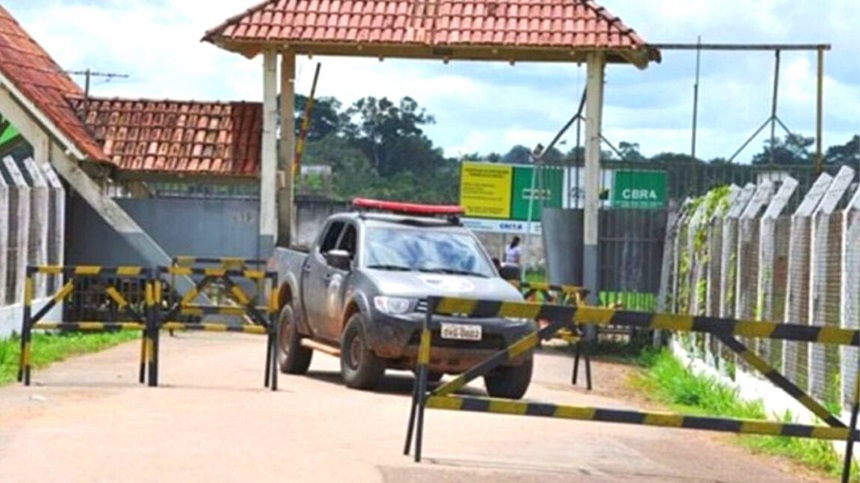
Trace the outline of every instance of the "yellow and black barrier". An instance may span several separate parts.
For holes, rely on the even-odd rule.
[[[223,268],[242,269],[246,269],[249,267],[261,267],[267,265],[268,260],[264,259],[258,259],[234,257],[207,257],[185,256],[177,256],[172,258],[172,266],[218,265]]]
[[[58,330],[78,332],[128,330],[141,331],[141,352],[139,368],[139,383],[146,383],[146,371],[154,359],[152,326],[155,313],[153,283],[151,270],[137,266],[104,267],[100,266],[27,266],[26,275],[19,366],[17,378],[26,385],[30,384],[31,376],[32,330]],[[103,292],[129,320],[121,322],[57,322],[43,321],[44,317],[56,306],[75,292],[76,282],[83,278],[95,278],[105,283]],[[33,313],[35,280],[36,276],[62,276],[64,284],[48,301],[43,307]],[[123,293],[122,286],[118,284],[119,288],[110,282],[115,280],[122,281],[133,280],[144,284],[144,300],[135,300],[127,293]]]
[[[426,399],[426,408],[517,415],[521,415],[602,422],[632,424],[673,428],[695,429],[734,433],[797,437],[830,440],[847,440],[852,431],[845,427],[827,427],[765,421],[694,416],[660,412],[645,412],[577,406],[569,406],[454,395],[438,396],[431,396]],[[860,436],[860,432],[854,430],[853,436],[855,440]]]
[[[590,290],[580,286],[564,284],[558,285],[540,282],[523,282],[511,279],[511,284],[520,289],[526,301],[532,302],[579,306],[584,304]],[[586,390],[591,391],[593,387],[592,382],[589,346],[581,330],[573,331],[563,327],[555,336],[574,345],[574,359],[571,378],[571,385],[577,385],[580,363],[580,359],[584,358],[584,365],[586,377]]]
[[[590,291],[581,286],[564,284],[558,285],[540,282],[524,282],[516,280],[509,280],[511,284],[520,289],[524,297],[527,301],[559,304],[568,304],[581,305]]]
[[[162,330],[175,331],[198,331],[254,334],[267,336],[264,383],[265,387],[277,390],[277,365],[278,323],[277,276],[275,272],[249,268],[249,265],[259,265],[264,261],[241,259],[219,259],[188,257],[178,257],[170,267],[157,267],[155,283],[156,303],[161,308],[155,323],[155,355],[151,380],[153,385],[158,385],[158,369],[160,361],[158,356],[159,334]],[[168,279],[173,281],[176,276],[188,276],[194,283],[194,287],[183,296],[170,300],[165,307],[165,295],[163,285]],[[215,283],[223,284],[230,305],[201,304],[195,302],[209,286]],[[239,323],[191,323],[178,321],[179,316],[223,316],[237,319]],[[257,293],[249,293],[240,285],[240,281],[252,281]],[[217,267],[182,266],[183,265],[214,263]]]
[[[248,267],[248,260],[244,260],[234,269],[223,267],[158,267],[150,269],[144,267],[58,266],[31,266],[27,268],[18,377],[19,381],[29,386],[31,373],[32,330],[57,330],[81,332],[128,330],[142,331],[139,382],[154,386],[158,385],[160,335],[161,330],[223,332],[267,335],[265,386],[277,391],[278,302],[277,297],[277,274]],[[102,294],[118,308],[127,320],[115,321],[84,321],[53,322],[42,320],[53,308],[76,292],[76,282],[82,278],[97,278]],[[63,276],[64,285],[34,314],[34,277],[41,275]],[[165,280],[167,276],[190,276],[195,282],[194,288],[178,301],[165,307]],[[192,303],[208,285],[217,281],[223,283],[235,305],[207,305]],[[192,323],[176,320],[188,316],[222,316],[248,319],[252,323]],[[123,284],[113,281],[133,281],[144,287],[142,297],[135,299],[133,294],[123,292]],[[239,285],[238,280],[251,280],[259,290],[250,295]],[[224,258],[217,263],[224,264]]]
[[[413,390],[404,454],[409,454],[414,437],[416,462],[421,460],[425,408],[561,418],[740,433],[747,433],[846,441],[847,447],[843,479],[847,482],[854,442],[858,440],[857,421],[860,410],[860,377],[857,378],[851,422],[847,425],[738,341],[735,337],[762,338],[853,346],[860,346],[860,331],[840,328],[739,320],[724,318],[643,313],[598,307],[488,301],[467,299],[430,297],[420,340],[417,375]],[[574,331],[581,326],[591,324],[628,326],[637,328],[710,333],[720,340],[777,386],[796,399],[829,426],[792,424],[761,421],[706,417],[524,402],[497,398],[467,397],[453,394],[475,379],[525,354],[537,346],[539,340],[550,337],[564,328]],[[548,325],[526,336],[452,379],[428,392],[428,366],[431,359],[431,331],[439,326],[433,318],[438,315],[451,316],[525,318],[548,321]]]

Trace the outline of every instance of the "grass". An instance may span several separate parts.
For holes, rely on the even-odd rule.
[[[44,368],[55,362],[61,361],[76,355],[97,352],[140,337],[139,331],[124,331],[122,332],[84,333],[50,334],[34,333],[31,348],[31,364],[34,369]],[[0,340],[0,386],[16,381],[20,354],[20,337],[14,336]]]
[[[761,401],[750,402],[741,400],[735,390],[710,377],[695,375],[670,353],[666,350],[658,352],[646,351],[636,361],[648,369],[634,378],[632,384],[653,399],[668,405],[678,412],[688,414],[764,420],[767,416]],[[753,435],[740,435],[737,440],[744,446],[756,452],[786,457],[814,470],[822,471],[832,476],[841,476],[842,459],[835,451],[830,441]],[[852,468],[852,481],[860,481],[860,471],[855,463]],[[782,417],[785,422],[791,421],[791,415],[787,414]]]

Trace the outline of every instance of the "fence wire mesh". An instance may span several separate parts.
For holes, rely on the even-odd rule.
[[[791,228],[791,217],[783,216],[778,218],[764,218],[761,223],[760,238],[759,286],[757,299],[760,306],[759,319],[769,321],[780,321],[785,320],[785,313],[788,276],[788,263]],[[760,355],[778,370],[783,370],[783,341],[766,339],[761,339],[758,345]]]
[[[843,276],[842,297],[842,324],[844,328],[856,329],[860,328],[860,208],[853,205],[844,214],[843,264],[842,269]],[[841,400],[844,408],[854,402],[854,389],[856,382],[856,374],[858,367],[858,349],[853,347],[845,347],[842,351],[841,357],[842,371],[842,395]]]
[[[809,321],[809,299],[811,259],[811,220],[809,216],[795,215],[792,221],[790,240],[787,304],[785,322],[808,325]],[[804,342],[785,342],[785,368],[786,376],[793,381],[803,390],[808,389],[808,344]]]
[[[815,217],[812,290],[813,298],[811,324],[821,326],[840,326],[842,237],[843,220],[839,213],[820,213]],[[813,396],[829,401],[839,401],[839,351],[838,346],[811,344],[810,388]]]

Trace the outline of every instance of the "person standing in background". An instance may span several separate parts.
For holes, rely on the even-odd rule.
[[[514,236],[510,244],[506,247],[505,252],[504,259],[504,263],[507,264],[519,266],[521,265],[521,252],[520,241],[521,241],[519,236]]]
[[[501,277],[507,280],[521,281],[522,277],[522,271],[520,267],[521,259],[521,255],[520,238],[515,235],[510,244],[505,249],[503,261],[499,270]]]

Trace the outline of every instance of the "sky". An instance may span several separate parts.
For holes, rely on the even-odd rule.
[[[2,0],[5,6],[64,69],[128,74],[128,79],[93,78],[91,92],[94,96],[169,99],[262,101],[262,58],[248,59],[200,41],[205,31],[256,4],[258,0],[98,0]],[[364,96],[413,97],[437,122],[425,129],[426,134],[452,158],[472,153],[507,152],[513,145],[547,145],[577,109],[586,74],[584,65],[549,63],[450,62],[328,57],[298,58],[297,92],[309,93],[316,62],[322,63],[317,96],[333,96],[346,105]],[[860,0],[640,0],[603,0],[598,2],[651,43],[695,43],[700,35],[703,43],[829,43],[833,48],[825,54],[824,110],[824,146],[843,144],[860,131]],[[696,51],[663,51],[663,60],[642,71],[630,65],[609,65],[606,75],[603,135],[615,145],[623,141],[639,144],[646,157],[662,152],[690,153]],[[697,153],[702,158],[730,157],[770,117],[775,55],[771,52],[703,52],[701,57]],[[814,136],[816,104],[816,52],[782,52],[777,116],[794,132]],[[743,163],[760,151],[770,132],[766,128],[736,159]],[[563,152],[576,145],[573,130],[563,137]]]

